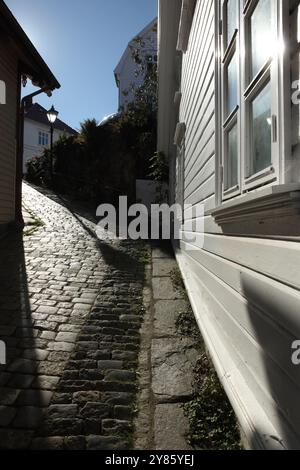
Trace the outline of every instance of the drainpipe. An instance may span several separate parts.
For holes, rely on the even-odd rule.
[[[24,222],[22,212],[22,190],[23,168],[24,137],[24,115],[26,106],[32,105],[32,101],[34,97],[45,92],[48,96],[52,96],[52,89],[48,86],[41,89],[22,98],[21,102],[21,106],[19,108],[18,131],[18,144],[16,166],[16,177],[15,200],[15,221],[18,228],[24,228]]]

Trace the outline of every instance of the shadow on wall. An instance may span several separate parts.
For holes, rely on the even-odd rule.
[[[257,382],[260,393],[259,402],[268,417],[278,431],[277,435],[273,436],[265,435],[260,428],[257,433],[262,435],[268,448],[287,449],[293,450],[300,448],[300,406],[299,402],[300,390],[300,366],[295,366],[292,362],[292,342],[300,339],[300,326],[299,315],[292,315],[293,307],[298,299],[292,297],[296,292],[291,289],[287,297],[285,286],[280,285],[268,279],[259,279],[251,274],[245,273],[241,275],[243,294],[247,301],[248,316],[250,320],[246,328],[257,343],[251,340],[250,347],[251,354],[247,358],[247,367],[252,370],[253,378]],[[257,449],[257,435],[253,435],[252,446]]]
[[[38,285],[39,279],[32,282],[33,287],[29,293],[28,286],[23,239],[23,233],[12,233],[0,242],[0,339],[6,343],[6,365],[0,365],[0,449],[21,448],[27,448],[30,442],[32,434],[39,424],[43,413],[41,402],[38,371],[39,365],[36,348],[43,347],[43,340],[37,337],[39,333],[39,323],[42,319],[32,318],[32,306],[30,296],[39,290]]]

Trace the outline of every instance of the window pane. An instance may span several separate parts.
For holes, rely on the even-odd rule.
[[[226,47],[228,46],[234,34],[235,30],[236,28],[237,30],[237,8],[238,8],[237,4],[238,0],[228,0],[227,5],[227,30]]]
[[[251,174],[254,174],[265,169],[266,168],[271,165],[272,160],[271,147],[271,85],[270,82],[268,84],[256,98],[252,103],[251,107],[252,127],[252,170]]]
[[[257,74],[271,56],[272,54],[272,40],[271,17],[271,0],[260,0],[257,5],[251,17],[251,80]]]
[[[227,133],[227,160],[225,163],[225,191],[237,185],[238,183],[238,145],[237,124]]]
[[[237,71],[237,57],[236,59],[237,54],[235,53],[230,62],[227,68],[227,116],[235,109],[238,103],[238,94]]]

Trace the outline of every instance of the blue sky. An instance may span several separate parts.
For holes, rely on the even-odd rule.
[[[56,91],[50,99],[43,95],[37,99],[39,103],[48,109],[53,104],[60,113],[59,117],[75,128],[79,128],[79,123],[87,118],[95,118],[100,121],[103,117],[116,111],[118,94],[114,79],[113,72],[129,40],[157,15],[157,0],[19,0],[4,0],[63,87]],[[26,94],[32,92],[31,88],[26,86]]]

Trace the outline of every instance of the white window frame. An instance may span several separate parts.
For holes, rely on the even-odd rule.
[[[232,40],[229,45],[225,48],[226,36],[226,8],[228,0],[216,0],[216,46],[217,50],[216,61],[217,127],[219,131],[217,141],[219,176],[217,180],[217,191],[219,203],[238,196],[263,186],[279,184],[285,182],[281,170],[284,166],[282,162],[283,158],[283,149],[288,148],[283,127],[286,118],[285,113],[287,108],[283,105],[284,95],[284,86],[288,86],[288,79],[284,84],[282,69],[284,65],[280,53],[267,62],[250,84],[249,62],[249,51],[247,61],[244,53],[249,50],[250,42],[249,19],[260,0],[239,0],[239,18],[238,27]],[[249,165],[251,156],[250,139],[250,105],[255,96],[261,92],[269,77],[271,81],[272,101],[271,119],[272,135],[272,164],[261,172],[248,176]],[[238,185],[225,190],[226,132],[233,125],[234,119],[237,123],[238,139]],[[234,48],[238,58],[238,106],[227,119],[225,115],[226,91],[226,67],[230,61]],[[271,0],[275,41],[281,39],[284,26],[282,17],[284,9],[282,2],[287,0]]]
[[[49,133],[48,133],[45,131],[39,130],[38,133],[38,145],[42,147],[45,147],[49,146]]]

